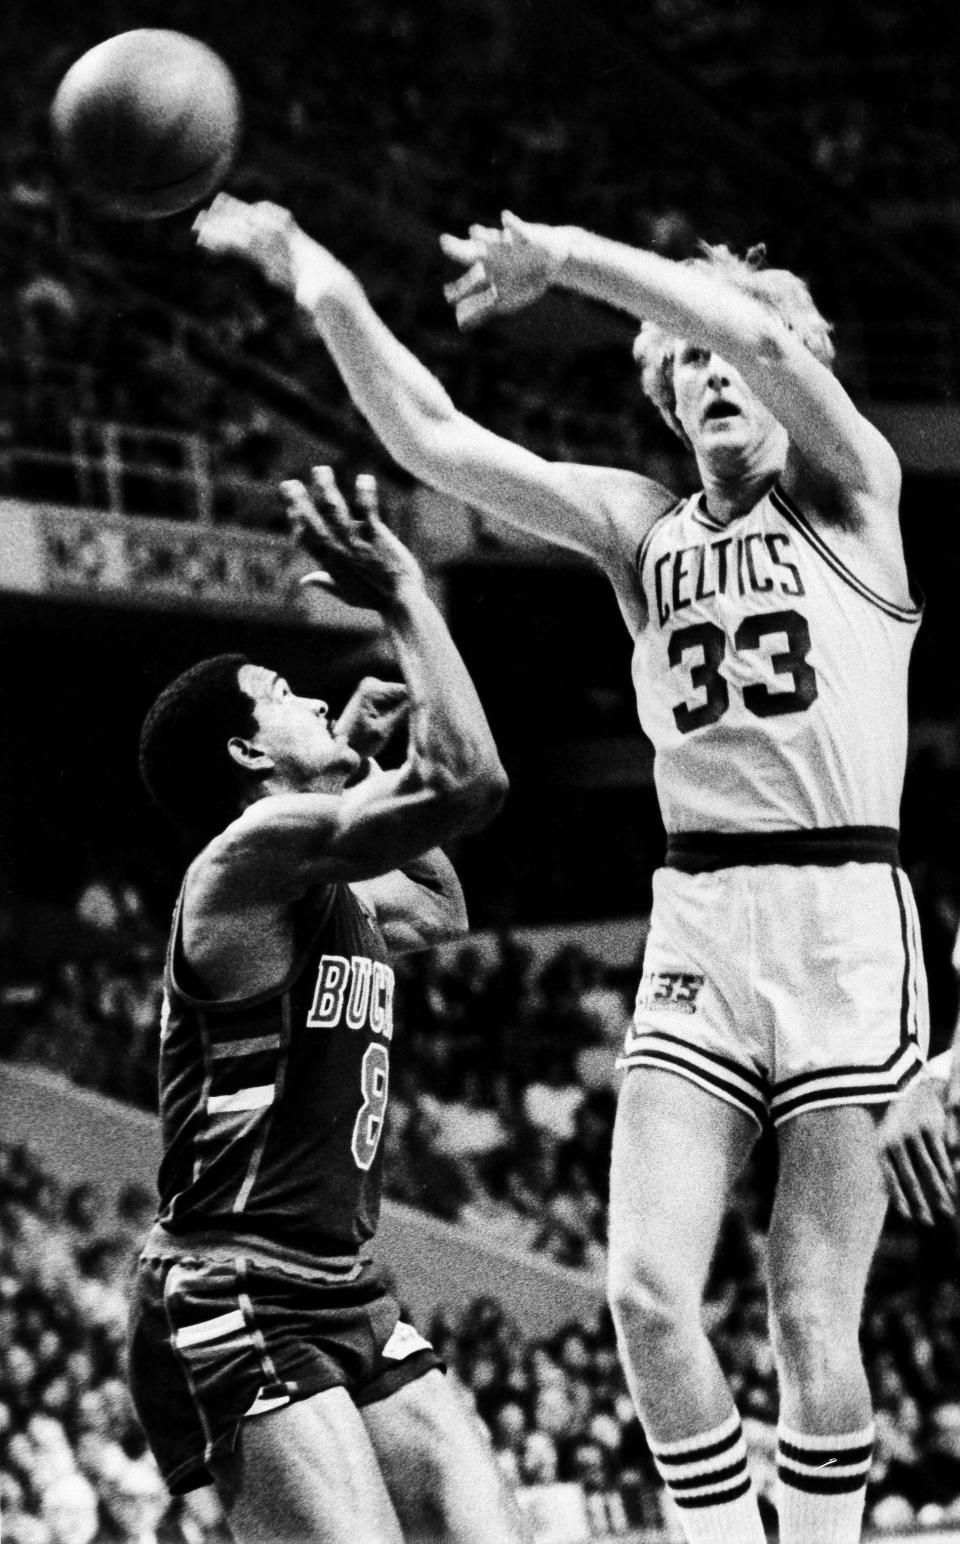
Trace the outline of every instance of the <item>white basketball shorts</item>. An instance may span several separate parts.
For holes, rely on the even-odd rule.
[[[693,873],[666,866],[655,873],[652,918],[633,1022],[617,1065],[622,1068],[655,1067],[675,1072],[742,1110],[758,1124],[781,1124],[802,1112],[834,1105],[887,1103],[912,1083],[926,1059],[929,1036],[927,992],[916,909],[909,881],[898,865],[882,862],[846,862],[835,865],[767,863],[736,865]]]

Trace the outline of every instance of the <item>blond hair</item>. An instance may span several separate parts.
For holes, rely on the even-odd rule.
[[[765,268],[766,249],[763,244],[752,246],[742,258],[724,244],[714,245],[702,242],[697,256],[682,260],[684,265],[717,270],[726,281],[754,297],[775,314],[821,363],[832,369],[834,358],[832,328],[817,309],[806,282],[787,269]],[[655,323],[644,321],[634,341],[633,356],[640,369],[642,389],[674,433],[687,444],[687,437],[677,417],[673,377],[674,356],[678,338]]]

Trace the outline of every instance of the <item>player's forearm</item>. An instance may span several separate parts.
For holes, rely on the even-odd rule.
[[[432,434],[436,427],[454,415],[454,406],[441,384],[380,320],[356,277],[311,241],[296,253],[296,302],[312,319],[340,373],[349,394],[398,463],[416,475],[425,476],[430,471]]]
[[[676,336],[707,344],[731,359],[743,346],[755,346],[755,336],[764,319],[762,311],[755,301],[718,276],[644,250],[613,241],[578,228],[563,231],[565,256],[555,271],[554,284],[620,309],[639,321],[652,320]]]
[[[419,585],[407,585],[385,617],[409,694],[408,761],[413,776],[463,802],[465,806],[475,805],[478,814],[489,818],[501,804],[507,788],[506,778],[479,696],[438,609]]]

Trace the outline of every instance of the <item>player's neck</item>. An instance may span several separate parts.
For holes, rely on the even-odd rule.
[[[754,449],[744,450],[731,456],[703,458],[699,463],[707,512],[715,522],[725,524],[751,510],[778,480],[783,473],[783,457],[767,445]]]

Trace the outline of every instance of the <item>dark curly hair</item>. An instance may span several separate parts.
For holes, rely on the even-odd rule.
[[[239,671],[249,660],[237,652],[204,659],[181,674],[162,691],[147,714],[140,733],[139,768],[145,786],[162,811],[191,837],[210,838],[238,814],[239,771],[227,750],[230,737],[253,735],[256,725],[252,698],[239,685]]]

